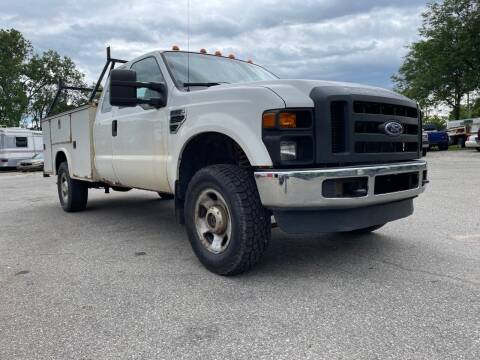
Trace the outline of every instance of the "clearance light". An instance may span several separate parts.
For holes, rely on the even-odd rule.
[[[268,129],[272,129],[276,127],[276,114],[274,113],[264,113],[263,115],[262,122],[263,128]]]
[[[235,59],[235,55],[234,54],[230,54],[229,53],[228,58],[233,59]]]
[[[215,50],[215,56],[222,56],[222,55],[221,51],[217,50],[216,52]]]
[[[249,60],[248,58],[247,63],[253,64],[253,62],[250,58]]]
[[[202,48],[201,50],[200,48],[200,53],[203,54],[207,54],[207,53],[206,49]]]
[[[178,45],[173,45],[172,48],[173,51],[179,51],[180,49]]]
[[[279,114],[279,122],[280,128],[296,128],[297,126],[297,115],[294,113],[291,113],[283,112]]]

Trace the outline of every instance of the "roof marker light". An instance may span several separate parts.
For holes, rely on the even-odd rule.
[[[200,53],[203,54],[207,54],[207,52],[205,48],[201,48],[203,49],[200,49]]]
[[[228,58],[233,59],[235,59],[235,55],[232,53],[228,55]]]
[[[215,52],[215,56],[222,56],[222,54],[220,50],[216,50]]]
[[[172,48],[173,51],[179,51],[180,49],[178,45],[173,45]]]

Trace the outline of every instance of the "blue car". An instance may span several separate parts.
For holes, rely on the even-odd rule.
[[[429,150],[433,147],[438,147],[439,150],[448,150],[449,142],[449,137],[446,131],[439,131],[435,125],[433,124],[427,124],[425,125],[424,126],[424,131],[428,134]]]

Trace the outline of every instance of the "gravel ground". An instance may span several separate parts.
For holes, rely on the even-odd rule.
[[[480,359],[480,153],[469,151],[428,153],[430,182],[426,193],[415,201],[416,209],[414,216],[389,224],[374,234],[356,237],[340,234],[300,237],[288,236],[275,228],[264,262],[247,274],[231,278],[216,276],[205,270],[193,255],[183,228],[175,223],[172,203],[159,200],[156,194],[140,191],[105,195],[99,190],[91,190],[88,211],[75,214],[64,213],[57,202],[55,178],[42,178],[41,174],[0,173],[0,359],[356,359]]]

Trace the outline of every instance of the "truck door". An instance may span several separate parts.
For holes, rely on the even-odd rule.
[[[164,132],[166,128],[167,112],[166,108],[159,109],[143,104],[135,107],[118,108],[115,117],[117,124],[117,132],[113,139],[113,158],[114,170],[120,183],[125,186],[159,191],[164,190],[163,183],[166,178],[166,155]],[[149,56],[132,64],[131,69],[136,71],[138,82],[166,82],[155,57]],[[158,97],[156,91],[143,88],[137,90],[137,98],[144,99]]]
[[[117,108],[111,106],[110,102],[109,85],[109,81],[107,81],[102,96],[101,105],[97,111],[95,119],[94,132],[93,137],[95,153],[95,167],[99,177],[112,183],[117,183],[118,180],[113,168],[113,151],[112,138],[115,125],[114,120],[114,116]]]

